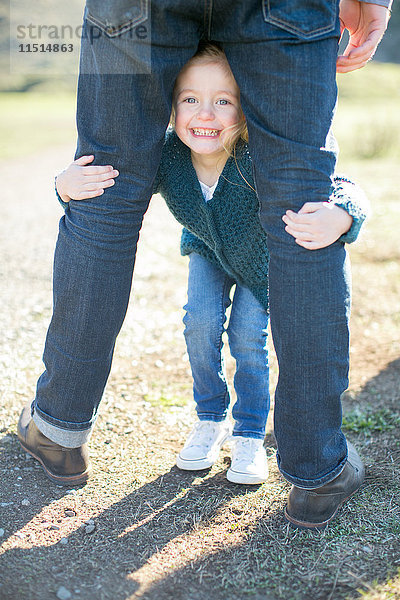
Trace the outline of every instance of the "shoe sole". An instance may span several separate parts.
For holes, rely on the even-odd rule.
[[[300,521],[295,519],[289,515],[286,508],[284,512],[284,517],[287,522],[294,527],[298,529],[322,529],[326,528],[329,523],[333,520],[339,510],[347,500],[348,500],[360,489],[361,485],[357,488],[339,503],[335,511],[326,521],[318,523],[313,523]]]
[[[203,460],[195,461],[189,461],[185,460],[178,456],[176,460],[176,465],[179,469],[193,471],[209,469],[213,464],[217,461],[218,457],[213,461],[207,461]]]
[[[85,484],[88,480],[92,471],[90,467],[84,472],[78,475],[64,476],[60,476],[55,474],[50,471],[39,456],[38,456],[19,439],[19,443],[24,450],[40,463],[45,473],[50,480],[58,485],[74,487]]]
[[[180,470],[196,471],[208,469],[214,465],[217,461],[219,457],[219,453],[223,446],[229,439],[232,436],[230,431],[223,439],[220,445],[219,451],[216,455],[214,460],[198,459],[200,460],[186,460],[182,458],[179,454],[176,459],[176,465]]]
[[[239,472],[233,471],[229,469],[226,474],[227,480],[233,483],[239,484],[256,485],[264,484],[267,481],[268,475],[263,478],[255,475],[254,476]]]

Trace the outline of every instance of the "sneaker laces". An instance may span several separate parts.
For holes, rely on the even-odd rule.
[[[263,448],[263,441],[257,438],[253,438],[237,436],[233,438],[232,459],[234,461],[242,461],[251,462],[254,458],[256,454],[259,450]]]
[[[221,427],[220,422],[202,421],[198,421],[194,426],[189,436],[185,445],[185,448],[194,447],[206,447],[210,443],[214,441],[216,430]]]

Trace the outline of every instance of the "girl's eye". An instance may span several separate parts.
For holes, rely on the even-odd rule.
[[[188,98],[187,97],[184,101],[184,102],[193,104],[194,103],[196,102],[196,99],[192,97]]]
[[[217,104],[224,105],[230,104],[229,103],[229,101],[225,99],[221,99],[217,101]]]

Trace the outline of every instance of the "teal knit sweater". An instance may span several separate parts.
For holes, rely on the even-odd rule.
[[[264,308],[268,310],[268,266],[269,258],[266,235],[259,218],[259,202],[254,187],[251,158],[246,143],[238,143],[235,158],[231,157],[226,162],[211,200],[205,201],[191,158],[190,149],[180,141],[174,131],[168,131],[166,137],[161,161],[154,186],[154,193],[160,193],[164,198],[171,212],[184,227],[181,239],[181,254],[186,255],[196,252],[224,271],[238,283],[248,288]],[[341,242],[353,242],[357,237],[361,226],[367,215],[368,203],[361,189],[346,178],[336,177],[334,181],[335,186],[331,201],[343,208],[354,218],[351,229],[341,238]],[[68,211],[68,203],[65,203],[57,196],[63,207]]]
[[[160,193],[164,198],[171,212],[184,227],[181,239],[181,254],[186,255],[196,252],[223,270],[238,283],[248,288],[264,308],[268,309],[268,266],[269,258],[266,235],[259,218],[259,202],[254,187],[251,159],[247,144],[237,143],[236,156],[228,159],[222,172],[211,200],[205,201],[191,158],[190,150],[172,130],[167,133],[162,157],[154,188],[154,193]],[[361,189],[346,178],[335,177],[335,189],[331,201],[345,209],[353,218],[352,228],[341,238],[341,242],[353,242],[357,237],[361,226],[367,215],[368,203]]]

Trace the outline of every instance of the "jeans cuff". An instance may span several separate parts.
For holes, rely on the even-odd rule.
[[[40,415],[36,406],[32,418],[32,419],[42,434],[55,443],[66,448],[77,448],[88,442],[93,429],[94,423],[88,429],[80,430],[73,430],[57,426],[50,423]]]
[[[206,421],[204,420],[215,422],[222,422],[226,420],[227,416],[227,411],[222,415],[217,415],[214,413],[206,413],[198,414],[198,419],[201,421]]]
[[[298,478],[287,473],[281,468],[280,463],[280,458],[277,452],[277,461],[279,470],[285,479],[297,487],[304,489],[315,489],[321,487],[326,484],[334,480],[343,470],[346,464],[347,460],[347,452],[345,458],[341,461],[337,467],[325,475],[316,479],[304,479]]]
[[[247,438],[258,439],[264,440],[265,436],[265,432],[263,433],[247,431],[236,431],[234,430],[232,435],[234,436],[232,437],[238,437],[238,436]]]

